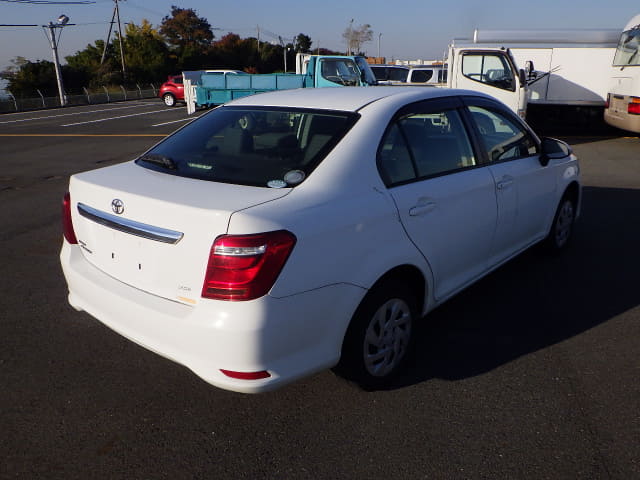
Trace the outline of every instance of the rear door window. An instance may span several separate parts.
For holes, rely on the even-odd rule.
[[[477,162],[460,115],[457,109],[448,108],[444,109],[428,109],[423,113],[418,111],[401,117],[391,124],[383,138],[378,154],[378,167],[381,175],[387,185],[391,186],[425,178],[437,176],[476,166]]]
[[[135,162],[141,166],[174,175],[218,182],[277,188],[294,187],[304,181],[357,120],[359,115],[347,112],[252,107],[220,107],[183,128],[143,155]]]

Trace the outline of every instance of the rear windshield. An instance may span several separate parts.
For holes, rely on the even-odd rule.
[[[346,112],[258,107],[236,107],[231,106],[217,108],[177,132],[136,160],[137,165],[174,175],[211,181],[272,188],[294,187],[304,181],[357,120],[358,114]]]

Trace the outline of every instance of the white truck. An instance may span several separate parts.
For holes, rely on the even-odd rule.
[[[607,123],[613,126],[640,134],[640,15],[636,15],[626,25],[620,37],[613,61],[612,71],[607,98],[607,102],[603,117]]]
[[[504,48],[493,46],[482,46],[473,44],[470,40],[454,40],[449,46],[445,59],[436,66],[399,65],[382,67],[402,69],[401,75],[393,80],[401,79],[402,81],[383,82],[399,86],[410,86],[421,85],[428,87],[456,88],[482,92],[497,98],[509,107],[523,119],[526,115],[527,99],[529,95],[526,75],[524,69],[519,69],[510,51]],[[414,73],[418,73],[425,68],[429,69],[432,81],[417,81],[420,77],[414,77]],[[381,78],[391,78],[382,74]],[[373,65],[374,69],[381,66]],[[437,68],[437,78],[434,72]]]
[[[475,30],[473,37],[474,44],[492,47],[499,45],[509,49],[517,65],[527,71],[527,79],[529,87],[528,110],[529,120],[535,124],[538,118],[545,121],[554,120],[560,123],[584,126],[601,124],[610,83],[611,65],[620,32],[615,29],[596,30]]]
[[[447,80],[446,87],[479,91],[490,95],[498,99],[507,105],[522,118],[526,117],[527,101],[529,95],[526,75],[524,69],[518,67],[512,54],[509,49],[475,45],[455,40],[448,48],[447,69]]]

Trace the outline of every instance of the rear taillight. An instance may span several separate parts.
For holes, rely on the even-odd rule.
[[[631,97],[630,102],[628,105],[628,113],[631,114],[636,115],[640,115],[640,98],[636,97]]]
[[[217,238],[211,249],[202,292],[202,297],[220,300],[239,301],[256,299],[264,295],[271,289],[289,256],[296,242],[296,237],[288,231],[277,231],[252,235],[224,235]]]
[[[78,242],[74,231],[71,214],[71,204],[70,193],[66,192],[63,198],[62,207],[62,218],[63,234],[68,243],[73,244],[77,244]]]

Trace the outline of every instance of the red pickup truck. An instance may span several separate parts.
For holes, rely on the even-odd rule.
[[[168,77],[167,81],[161,85],[158,95],[163,101],[165,105],[170,107],[175,106],[178,101],[184,101],[184,94],[183,75],[173,75]]]

